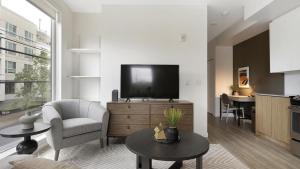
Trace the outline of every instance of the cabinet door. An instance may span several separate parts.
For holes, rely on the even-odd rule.
[[[256,131],[259,133],[261,133],[268,136],[272,136],[272,117],[271,100],[271,96],[263,96],[257,95],[256,98]]]
[[[290,113],[288,108],[290,104],[289,98],[275,97],[273,97],[272,100],[272,137],[277,140],[285,143],[289,143],[290,139]]]

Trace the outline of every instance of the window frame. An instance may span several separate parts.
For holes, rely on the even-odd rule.
[[[15,94],[16,90],[16,86],[15,83],[6,83],[5,86],[5,95],[14,94]]]
[[[13,36],[17,36],[17,26],[11,23],[7,22],[6,23],[6,30],[9,35]]]
[[[16,62],[12,61],[10,61],[6,60],[5,63],[5,73],[10,73],[15,74],[16,72],[16,66],[17,66]],[[7,63],[13,63],[12,66],[13,64],[13,68],[9,68],[9,64]],[[15,70],[11,72],[10,71],[10,70]]]
[[[32,59],[32,56],[28,56],[30,55],[34,55],[33,48],[27,47],[28,46],[24,46],[24,53],[26,54],[30,54],[28,55],[24,55],[24,57],[28,59]]]
[[[26,64],[25,62],[23,69],[23,70],[28,71],[28,70],[33,68],[33,65],[29,64]]]
[[[17,51],[17,44],[13,42],[8,41],[10,40],[5,40],[5,47],[8,49],[12,50]],[[6,54],[16,55],[16,52],[6,51]]]
[[[29,31],[25,30],[24,39],[29,42],[32,42],[33,40],[33,33],[32,33]],[[29,37],[29,35],[30,35],[30,36]]]

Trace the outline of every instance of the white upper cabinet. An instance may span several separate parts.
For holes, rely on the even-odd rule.
[[[280,72],[284,72],[291,71],[300,70],[300,8],[298,8],[284,15],[273,21],[270,25],[270,69],[271,73]]]

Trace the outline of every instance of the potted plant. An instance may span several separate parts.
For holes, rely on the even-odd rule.
[[[183,115],[182,110],[174,108],[169,108],[164,111],[164,115],[166,119],[169,126],[165,129],[165,131],[166,137],[169,142],[174,142],[178,141],[178,137],[179,133],[177,127],[178,122],[180,121]]]
[[[234,85],[231,85],[230,88],[232,91],[232,95],[237,96],[239,95],[238,90],[239,90],[238,86]]]

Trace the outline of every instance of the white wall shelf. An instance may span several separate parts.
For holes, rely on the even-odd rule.
[[[73,65],[72,72],[67,77],[72,80],[72,98],[82,99],[91,101],[100,102],[100,98],[101,76],[101,37],[97,38],[93,36],[89,35],[78,35],[78,44],[73,44],[77,46],[68,50],[73,55],[72,62],[72,67]]]
[[[100,48],[94,48],[96,49],[90,48],[73,48],[69,50],[73,53],[82,54],[100,54],[101,52]]]

